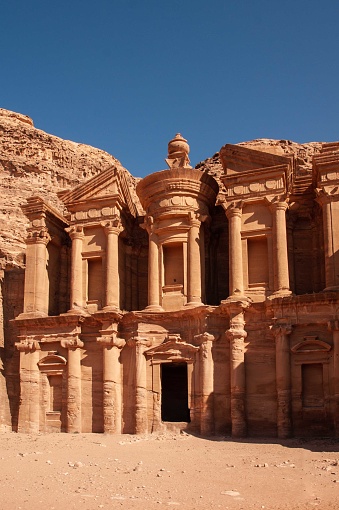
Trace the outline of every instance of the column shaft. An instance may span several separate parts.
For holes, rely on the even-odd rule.
[[[43,231],[27,239],[26,265],[25,276],[24,309],[24,313],[35,313],[44,315],[48,315],[48,287],[47,264],[47,245],[50,239],[48,233]]]
[[[290,437],[292,432],[291,415],[291,386],[290,363],[290,351],[288,334],[292,331],[289,329],[278,327],[275,333],[276,339],[276,378],[277,400],[277,420],[278,438],[286,438]]]
[[[121,408],[122,404],[121,397],[121,371],[119,359],[120,354],[120,350],[117,346],[105,346],[103,350],[103,403],[104,425],[104,432],[120,434],[121,430],[122,419]]]
[[[243,264],[242,249],[241,232],[242,210],[238,207],[231,206],[227,210],[227,215],[229,222],[229,282],[230,290],[229,288],[230,295],[237,293],[242,295],[244,293],[243,274]]]
[[[245,383],[245,371],[244,348],[244,337],[235,335],[231,340],[230,344],[231,366],[231,410],[232,432],[232,437],[245,437],[247,428],[246,424],[245,409],[245,394],[246,390]]]
[[[200,244],[200,240],[199,236],[200,232],[200,220],[191,220],[191,225],[190,229],[188,233],[188,304],[201,304],[201,267]]]
[[[69,347],[68,352],[68,377],[67,400],[67,432],[72,433],[81,433],[82,428],[81,417],[81,352],[79,348],[75,348]]]
[[[337,327],[333,331],[333,349],[334,347],[333,355],[333,359],[334,393],[334,417],[335,431],[336,437],[339,437],[339,333],[338,324]]]
[[[273,212],[273,232],[275,245],[274,248],[274,265],[275,269],[274,274],[274,291],[279,293],[290,294],[289,285],[289,277],[288,258],[287,245],[286,222],[286,210],[288,206],[286,202],[276,202],[272,204]]]
[[[201,345],[201,380],[201,422],[200,431],[202,435],[209,436],[213,434],[214,430],[213,400],[214,388],[214,374],[212,354],[212,340],[204,340]]]
[[[333,246],[333,231],[332,220],[331,201],[327,199],[323,204],[322,208],[323,216],[324,242],[325,268],[325,280],[326,288],[332,288],[336,286],[335,269],[334,258],[335,256]]]
[[[40,395],[40,373],[38,365],[39,357],[39,350],[25,350],[20,352],[20,387],[21,401],[19,411],[18,432],[35,433],[39,432],[39,417]]]
[[[158,241],[157,236],[154,232],[150,232],[149,237],[149,252],[148,275],[148,307],[152,307],[158,309],[160,308],[159,297],[160,294],[159,289],[159,258]]]
[[[83,308],[84,303],[83,300],[83,276],[82,253],[83,238],[84,236],[82,227],[77,227],[72,230],[70,234],[72,241],[72,250],[71,273],[71,309]]]
[[[145,344],[138,341],[136,343],[136,395],[135,424],[135,434],[144,434],[148,432],[147,402],[147,391],[146,387],[147,383],[146,372],[146,359],[144,355],[144,352],[146,348]]]
[[[119,259],[118,255],[119,251],[119,234],[122,229],[120,223],[115,226],[106,226],[105,230],[107,237],[106,264],[106,307],[120,309],[120,292],[119,269]]]

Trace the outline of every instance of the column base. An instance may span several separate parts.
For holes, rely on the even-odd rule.
[[[339,286],[329,286],[331,287],[326,287],[324,290],[324,292],[331,291],[339,291]]]
[[[108,311],[119,312],[121,311],[119,307],[115,305],[107,305],[101,309],[103,310],[101,311]]]
[[[142,311],[153,312],[164,312],[165,310],[159,305],[149,305]]]
[[[74,307],[66,312],[66,314],[60,314],[63,315],[81,315],[90,316],[89,312],[84,308],[82,307]]]
[[[184,306],[184,308],[192,308],[201,306],[205,306],[204,305],[201,301],[191,301],[187,303]]]
[[[17,320],[23,319],[38,318],[43,318],[48,317],[48,314],[44,312],[34,311],[36,312],[24,312],[17,316],[16,319]]]
[[[289,289],[280,289],[277,291],[273,292],[273,294],[269,297],[272,298],[291,296],[293,294],[291,290]]]

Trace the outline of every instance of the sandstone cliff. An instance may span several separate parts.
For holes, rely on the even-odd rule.
[[[24,241],[26,233],[27,221],[20,208],[28,196],[39,195],[62,212],[63,207],[57,196],[57,192],[63,189],[73,187],[104,169],[113,166],[125,173],[134,195],[135,180],[116,158],[103,151],[87,145],[64,140],[46,133],[34,127],[32,119],[27,116],[5,110],[0,108],[0,190],[1,194],[0,221],[0,267],[9,266],[23,266]]]

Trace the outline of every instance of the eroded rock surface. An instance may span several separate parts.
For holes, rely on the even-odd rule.
[[[116,158],[102,150],[83,144],[65,140],[47,133],[34,127],[33,121],[30,117],[0,108],[0,184],[1,196],[0,219],[0,259],[3,267],[7,265],[23,266],[23,253],[25,249],[24,241],[28,222],[20,207],[29,196],[39,195],[62,212],[63,206],[57,196],[58,191],[71,188],[86,180],[104,169],[114,166],[126,174],[133,192],[135,185],[135,180]]]

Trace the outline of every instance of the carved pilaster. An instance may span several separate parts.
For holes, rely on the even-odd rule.
[[[40,346],[38,341],[30,338],[26,338],[15,344],[20,353],[20,403],[18,421],[18,431],[21,432],[35,433],[39,432],[39,413],[40,375],[38,366]]]
[[[273,336],[274,334],[276,345],[276,379],[277,401],[277,422],[278,438],[289,438],[292,434],[291,401],[291,379],[290,356],[290,349],[289,336],[292,331],[291,325],[286,323],[276,323],[271,329]]]
[[[136,375],[135,416],[135,434],[143,434],[148,432],[147,405],[147,390],[146,367],[146,359],[144,353],[152,344],[152,340],[145,338],[136,338],[133,343],[135,347],[136,355],[135,367]]]
[[[189,212],[189,220],[190,228],[188,234],[188,303],[186,304],[195,306],[201,304],[201,264],[200,241],[200,231],[201,219],[199,215]]]

